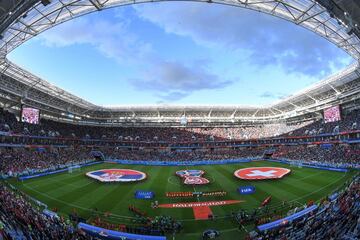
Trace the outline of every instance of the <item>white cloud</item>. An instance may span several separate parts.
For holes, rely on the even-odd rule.
[[[112,58],[123,64],[130,64],[135,62],[147,55],[151,55],[152,49],[150,44],[142,41],[134,34],[132,34],[128,27],[128,22],[119,20],[118,18],[116,22],[112,22],[102,18],[79,18],[69,22],[58,26],[50,30],[39,36],[40,41],[43,41],[44,44],[50,47],[64,47],[79,44],[90,44],[107,57]]]
[[[313,76],[321,76],[331,73],[333,64],[344,68],[344,62],[349,63],[350,59],[346,54],[342,54],[336,47],[322,38],[309,31],[295,25],[271,16],[240,8],[213,4],[196,3],[182,4],[170,2],[172,3],[157,3],[157,7],[144,4],[135,6],[134,7],[140,17],[157,25],[169,33],[191,38],[195,42],[200,45],[205,45],[209,47],[217,47],[232,51],[236,50],[240,50],[248,52],[250,56],[247,60],[252,64],[262,68],[265,65],[276,65],[281,67],[285,72],[292,73],[298,73]]]
[[[151,67],[141,73],[140,78],[132,79],[131,83],[132,83],[134,87],[140,90],[150,90],[158,93],[157,96],[165,100],[174,101],[183,98],[196,91],[207,89],[220,89],[232,84],[232,81],[220,79],[216,74],[211,73],[207,70],[205,65],[197,66],[199,65],[192,66],[188,66],[178,62],[172,61],[160,61],[152,63]]]
[[[63,47],[86,44],[94,47],[105,56],[116,60],[119,64],[128,65],[136,69],[137,74],[140,76],[129,80],[130,84],[138,90],[153,92],[155,96],[161,99],[171,101],[179,100],[199,90],[222,88],[230,84],[230,81],[222,80],[214,73],[210,73],[210,71],[204,67],[206,60],[202,59],[198,61],[194,60],[192,64],[186,64],[176,61],[169,61],[159,56],[152,48],[151,44],[140,39],[131,29],[131,23],[129,19],[125,19],[122,13],[118,11],[116,17],[111,21],[105,18],[94,17],[80,18],[68,23],[63,24],[56,27],[39,36],[40,41],[48,47]],[[196,63],[199,61],[203,63],[201,68]]]

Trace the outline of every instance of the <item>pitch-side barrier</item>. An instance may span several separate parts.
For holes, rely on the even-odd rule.
[[[261,231],[269,230],[275,228],[285,225],[288,223],[300,218],[301,218],[306,215],[317,209],[319,207],[316,205],[312,205],[312,206],[305,209],[287,217],[268,223],[261,225],[260,224],[257,228]]]
[[[138,165],[159,166],[188,166],[209,165],[229,164],[242,163],[250,162],[254,160],[257,160],[257,158],[246,158],[242,159],[237,159],[217,160],[209,160],[189,161],[148,161],[126,160],[112,159],[105,161],[111,163],[116,163],[130,165]]]
[[[25,176],[21,176],[17,178],[21,181],[22,181],[30,179],[39,177],[46,176],[59,173],[66,172],[68,171],[68,167],[62,169],[46,172],[41,173]],[[89,166],[101,163],[103,162],[99,161],[97,162],[92,162],[79,165],[82,167]]]
[[[266,161],[282,163],[296,166],[303,167],[319,169],[323,170],[327,170],[341,172],[347,172],[350,171],[346,168],[329,167],[325,166],[315,165],[316,164],[303,163],[293,164],[293,162],[288,160],[281,160],[269,159]]]
[[[78,228],[84,231],[89,235],[100,239],[123,240],[123,239],[130,240],[166,240],[166,236],[157,236],[143,235],[133,234],[122,232],[111,230],[106,229],[87,224],[83,223],[78,223]]]

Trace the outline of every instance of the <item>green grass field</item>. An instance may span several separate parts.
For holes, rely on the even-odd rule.
[[[352,172],[345,173],[307,168],[300,168],[273,162],[259,161],[249,163],[222,165],[188,167],[188,169],[200,169],[206,171],[205,177],[212,182],[208,185],[195,187],[182,185],[181,180],[174,175],[177,170],[185,169],[185,167],[162,167],[114,164],[105,163],[83,168],[78,172],[57,174],[33,179],[22,182],[13,179],[9,182],[25,193],[46,204],[51,208],[56,207],[60,213],[66,216],[75,209],[80,216],[89,219],[105,212],[112,213],[107,219],[109,222],[130,224],[134,216],[128,209],[129,203],[146,212],[150,216],[163,215],[170,215],[183,222],[184,228],[181,233],[176,235],[174,239],[199,239],[203,231],[209,228],[221,230],[221,239],[241,239],[247,229],[250,230],[254,227],[250,225],[239,230],[238,226],[233,219],[229,217],[230,212],[242,209],[251,209],[259,207],[261,203],[270,194],[272,198],[269,208],[278,208],[281,212],[283,199],[298,206],[310,200],[318,201],[340,187],[356,173]],[[135,190],[148,190],[156,192],[156,199],[160,203],[191,202],[198,201],[196,198],[170,199],[165,197],[165,192],[172,191],[201,191],[224,190],[229,193],[224,197],[200,197],[199,201],[223,200],[244,200],[245,202],[233,205],[211,207],[213,213],[217,216],[217,220],[194,220],[192,209],[166,209],[162,208],[152,209],[149,200],[134,200],[134,194]],[[133,183],[116,183],[104,184],[85,176],[85,172],[108,168],[128,168],[142,171],[149,175],[147,179],[141,182]],[[260,167],[262,166],[272,166],[288,168],[292,170],[291,174],[279,180],[253,181],[246,181],[238,179],[233,176],[234,171],[240,168],[253,167]],[[252,185],[256,187],[256,193],[251,195],[240,195],[237,191],[237,187],[246,185]],[[98,212],[93,211],[97,208]]]

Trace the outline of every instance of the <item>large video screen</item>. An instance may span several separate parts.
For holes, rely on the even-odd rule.
[[[335,106],[324,110],[324,119],[325,123],[332,122],[340,121],[341,119],[340,107],[339,106]]]
[[[21,117],[21,121],[24,122],[32,124],[39,124],[40,114],[40,113],[39,109],[32,108],[28,107],[23,107],[22,110]]]

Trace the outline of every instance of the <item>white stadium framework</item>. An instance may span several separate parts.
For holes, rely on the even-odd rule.
[[[230,124],[275,122],[303,116],[314,117],[316,112],[333,105],[346,103],[360,99],[360,73],[359,69],[360,49],[360,40],[358,32],[357,18],[360,18],[355,12],[347,12],[339,7],[360,8],[360,4],[353,0],[345,1],[347,5],[341,5],[340,0],[333,0],[334,5],[325,6],[319,3],[325,1],[303,0],[219,0],[194,1],[206,4],[224,4],[258,11],[284,19],[309,30],[326,39],[345,51],[357,61],[341,71],[299,92],[281,100],[265,106],[247,106],[237,105],[233,106],[217,105],[206,106],[192,105],[185,106],[165,105],[104,107],[96,105],[74,95],[23,69],[7,59],[7,54],[28,40],[57,25],[83,15],[109,8],[133,4],[156,2],[145,0],[140,1],[114,0],[12,0],[0,2],[0,106],[10,109],[19,109],[19,104],[23,104],[41,109],[43,117],[82,124],[103,125],[115,125],[130,126],[152,124],[172,123],[179,122],[180,117],[185,116],[195,123],[205,123]]]

